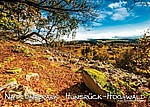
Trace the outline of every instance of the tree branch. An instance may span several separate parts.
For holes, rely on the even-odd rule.
[[[24,35],[17,39],[17,41],[24,40],[31,37],[31,36],[36,35],[39,37],[41,37],[46,43],[47,46],[48,44],[47,38],[46,40],[43,36],[36,32],[32,32],[32,33],[25,35]]]
[[[53,12],[58,11],[56,12],[63,11],[69,11],[67,12],[71,11],[69,12],[75,12],[88,11],[88,9],[82,9],[84,8],[79,9],[81,8],[77,9],[72,9],[58,8],[53,7],[55,6],[44,5],[40,5],[40,3],[36,3],[28,0],[2,0],[0,1],[7,2],[15,2],[24,3],[30,6],[32,6],[39,9],[51,12]]]

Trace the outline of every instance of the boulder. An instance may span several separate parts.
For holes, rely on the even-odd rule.
[[[36,78],[37,82],[39,79],[39,74],[37,73],[30,73],[26,74],[25,78],[26,76],[26,81],[30,81],[31,77],[34,78]]]
[[[19,87],[19,86],[16,79],[14,78],[10,78],[12,79],[7,80],[5,84],[4,85],[0,87],[0,91],[4,90],[8,88],[9,89],[14,89]]]
[[[0,87],[0,91],[5,90],[6,90],[4,94],[5,94],[4,97],[9,100],[12,101],[17,101],[15,100],[22,102],[26,101],[29,102],[40,102],[44,101],[44,97],[42,95],[38,94],[31,89],[30,87],[21,85],[22,84],[19,84],[15,78],[10,78],[12,79],[7,80],[5,84],[4,85]]]

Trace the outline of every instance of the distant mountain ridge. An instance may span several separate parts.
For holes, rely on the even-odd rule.
[[[141,35],[137,36],[126,36],[122,37],[120,36],[115,36],[111,38],[113,39],[138,39],[144,37]]]

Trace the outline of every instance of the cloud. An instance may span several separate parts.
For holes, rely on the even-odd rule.
[[[112,11],[108,11],[104,10],[106,11],[100,11],[98,12],[99,16],[96,18],[96,22],[100,22],[107,21],[107,19],[106,21],[107,17],[111,17],[109,16],[113,14],[113,12]]]
[[[111,18],[112,19],[115,21],[118,20],[124,20],[125,18],[122,14],[116,13],[114,14],[113,15]]]
[[[103,18],[104,20],[107,16],[107,15],[103,13],[98,13],[100,14],[97,18],[102,20]]]
[[[105,38],[106,39],[111,38],[115,36],[123,37],[127,37],[138,36],[142,35],[145,29],[132,29],[130,30],[113,31],[107,31],[103,32],[97,31],[88,31],[83,33],[81,32],[77,32],[76,38],[74,39],[79,40],[86,40],[90,38],[97,39],[104,39]]]
[[[98,12],[99,16],[96,18],[101,20],[105,19],[108,15],[110,15],[114,13],[111,11],[105,11],[107,10],[103,11],[99,10]]]
[[[114,9],[119,8],[126,4],[128,2],[123,2],[122,1],[118,2],[112,3],[108,5],[109,8]]]
[[[113,3],[107,6],[111,8],[112,8],[112,9],[121,7],[120,4],[121,3]]]
[[[124,22],[128,22],[134,20],[140,16],[137,16],[139,15],[135,16],[129,19],[124,21]]]
[[[115,36],[123,37],[127,37],[140,36],[144,34],[144,30],[147,30],[149,27],[149,23],[150,21],[147,21],[145,22],[133,24],[128,24],[116,26],[111,26],[103,28],[103,27],[98,28],[94,29],[90,30],[92,31],[87,31],[82,27],[80,27],[77,31],[76,38],[74,39],[79,40],[85,40],[90,38],[97,39],[107,38],[111,38]]]
[[[129,15],[129,12],[125,9],[127,8],[121,7],[123,8],[119,8],[114,10],[114,14],[112,15],[111,19],[115,21],[118,20],[125,20],[126,17],[130,16],[131,12]]]
[[[112,11],[108,11],[104,10],[106,11],[100,11],[99,13],[106,16],[106,15],[110,15],[114,13]]]
[[[102,26],[102,23],[96,22],[92,22],[92,25],[96,27],[97,26]]]
[[[136,4],[134,5],[138,6],[142,7],[142,6],[146,7],[150,7],[150,2],[136,2]]]
[[[111,19],[115,21],[119,20],[120,21],[124,20],[133,13],[130,12],[130,14],[125,7],[125,6],[127,3],[128,2],[124,2],[120,1],[121,2],[117,2],[109,4],[108,7],[112,9],[110,10],[114,13],[109,15],[111,15]]]

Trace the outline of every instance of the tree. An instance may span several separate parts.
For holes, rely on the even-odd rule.
[[[50,41],[49,40],[53,41],[53,40],[57,38],[57,39],[62,35],[68,35],[68,37],[71,33],[74,37],[79,23],[85,24],[88,20],[93,20],[96,15],[95,10],[91,10],[94,5],[92,6],[90,1],[84,0],[34,0],[1,0],[0,2],[0,6],[1,6],[0,10],[3,15],[0,20],[1,20],[0,26],[2,26],[0,30],[10,30],[17,34],[15,40],[21,40],[26,39],[34,35],[40,36],[46,43],[47,45]],[[34,32],[33,33],[32,27],[37,27],[35,28],[39,31]],[[43,36],[42,32],[46,32],[45,36]],[[45,12],[45,16],[41,14]]]
[[[20,36],[21,35],[25,35],[29,33],[30,31],[31,33],[31,27],[34,26],[37,22],[37,20],[41,17],[40,14],[39,10],[24,4],[18,3],[15,4],[11,2],[8,3],[2,2],[0,4],[0,15],[1,13],[0,22],[0,26],[1,26],[0,30],[12,30],[10,31],[16,33],[16,36],[12,37],[9,37],[15,39],[15,40],[19,40]]]
[[[86,27],[88,23],[87,22],[95,20],[95,19],[98,15],[97,9],[101,6],[104,0],[93,0],[95,1],[89,0],[1,0],[0,3],[0,14],[1,14],[0,18],[0,22],[1,30],[10,30],[16,34],[15,36],[11,37],[14,40],[23,41],[21,40],[26,40],[29,38],[33,40],[37,38],[30,38],[34,35],[36,35],[46,42],[46,44],[49,44],[56,39],[60,39],[60,36],[67,35],[69,36],[71,33],[73,37],[74,37],[76,33],[76,29],[78,28],[78,24],[81,24]],[[132,1],[129,5],[135,4],[140,1],[136,0],[129,0]],[[32,29],[34,28],[32,27],[36,28],[36,31]],[[139,2],[143,1],[145,0],[139,0],[141,1]],[[127,0],[123,0],[121,1],[125,1]]]

